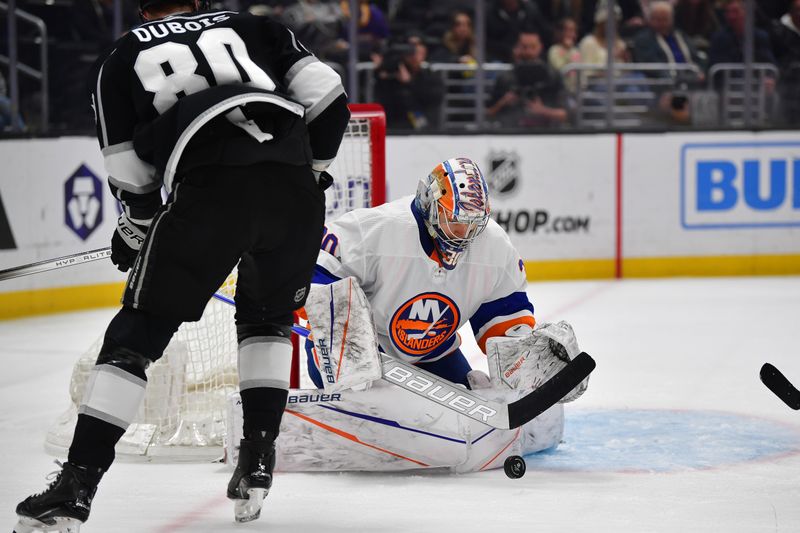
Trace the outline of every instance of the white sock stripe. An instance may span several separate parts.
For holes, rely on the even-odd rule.
[[[147,382],[141,378],[116,366],[108,364],[96,365],[92,372],[100,372],[109,373],[138,385],[144,388],[146,386]]]
[[[118,426],[124,429],[132,422],[138,411],[145,393],[146,382],[140,378],[111,365],[98,365],[93,369],[88,381],[83,401],[78,413],[85,413]]]
[[[291,343],[273,342],[252,342],[248,344],[239,346],[238,355],[238,366],[241,389],[253,388],[257,386],[268,386],[278,388],[288,389],[288,384],[291,372],[292,350]],[[269,385],[260,385],[262,382]]]
[[[277,336],[253,336],[255,337],[250,337],[242,341],[239,345],[240,349],[255,343],[282,343],[287,344],[291,346],[291,341],[289,338]]]
[[[85,405],[81,405],[78,410],[78,414],[84,414],[103,421],[126,430],[130,424],[130,422],[125,421],[103,412],[91,408]]]

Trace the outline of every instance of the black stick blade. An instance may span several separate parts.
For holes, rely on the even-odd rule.
[[[765,363],[760,370],[760,379],[770,390],[788,406],[794,410],[800,410],[800,393],[778,369],[769,363]]]
[[[548,409],[560,400],[583,381],[594,369],[597,364],[586,352],[582,352],[564,368],[540,387],[521,399],[509,404],[508,409],[510,430],[516,428],[528,422]]]

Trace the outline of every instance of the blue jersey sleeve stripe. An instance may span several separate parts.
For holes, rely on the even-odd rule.
[[[497,317],[509,315],[525,310],[529,310],[533,315],[534,309],[525,292],[519,291],[502,298],[482,304],[470,319],[470,323],[474,332],[478,332],[487,322]]]
[[[320,265],[316,265],[314,271],[312,278],[311,283],[316,284],[330,284],[341,279],[331,273],[326,269]]]

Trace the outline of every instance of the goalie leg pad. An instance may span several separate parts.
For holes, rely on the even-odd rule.
[[[362,289],[354,278],[349,277],[327,285],[314,285],[310,290],[305,307],[311,329],[314,345],[314,362],[318,369],[326,392],[336,392],[364,384],[380,378],[382,374],[377,339],[372,319],[369,303]]]

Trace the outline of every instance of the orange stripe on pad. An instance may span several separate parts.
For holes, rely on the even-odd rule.
[[[319,421],[313,419],[298,412],[286,409],[285,412],[293,415],[314,425],[338,435],[348,440],[393,456],[413,463],[425,467],[431,466],[427,464],[401,455],[379,447],[370,444],[362,441],[356,436],[328,425]]]
[[[338,382],[342,364],[343,353],[349,324],[349,320],[351,312],[352,302],[352,279],[348,279],[349,284],[348,307],[347,318],[344,325],[343,331],[342,342],[341,344],[339,358],[337,366],[336,381]]]
[[[521,428],[517,428],[516,434],[512,440],[504,447],[493,457],[479,469],[481,471],[485,469],[490,465],[504,452],[518,439],[520,432]]]
[[[486,342],[490,337],[503,336],[507,330],[516,325],[528,325],[532,328],[535,327],[536,322],[534,317],[530,315],[527,315],[498,323],[490,327],[477,341],[481,351],[486,352]]]

